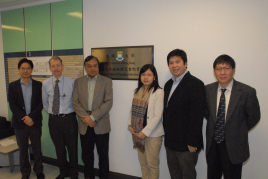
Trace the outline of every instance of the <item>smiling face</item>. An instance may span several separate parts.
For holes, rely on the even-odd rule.
[[[62,76],[62,72],[64,68],[64,66],[59,59],[51,59],[50,62],[50,70],[55,78],[58,79]]]
[[[96,76],[99,72],[99,69],[97,60],[94,58],[86,62],[85,63],[85,70],[90,78],[92,78]]]
[[[141,81],[143,84],[146,90],[151,84],[152,84],[155,79],[153,72],[149,69],[148,70],[141,74]]]
[[[30,65],[29,63],[25,62],[24,63],[23,62],[18,70],[21,76],[21,78],[30,78],[33,70]]]
[[[224,63],[226,64],[217,64],[214,70],[214,73],[216,78],[219,82],[221,87],[224,88],[226,88],[232,80],[235,73],[235,69],[232,68],[231,65]]]
[[[186,71],[187,67],[187,62],[184,63],[183,59],[179,56],[172,56],[174,57],[170,57],[168,66],[169,66],[170,71],[175,77],[175,78],[179,77]]]

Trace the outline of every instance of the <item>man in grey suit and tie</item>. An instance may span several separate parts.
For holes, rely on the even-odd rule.
[[[207,123],[207,133],[206,154],[208,166],[208,170],[207,173],[208,179],[221,179],[223,173],[225,179],[241,179],[242,165],[249,157],[248,132],[260,121],[260,109],[255,89],[249,86],[232,79],[235,73],[235,62],[229,55],[222,55],[217,57],[213,65],[215,77],[219,81],[208,85],[206,85],[207,99],[207,109],[206,113]]]
[[[94,146],[96,143],[97,150],[99,157],[99,175],[100,179],[107,179],[109,176],[109,160],[108,156],[109,142],[109,133],[111,130],[110,125],[109,112],[112,107],[113,97],[112,80],[99,74],[99,62],[97,58],[93,56],[88,56],[85,60],[84,64],[87,75],[79,78],[75,82],[73,94],[73,106],[75,111],[79,118],[79,128],[82,150],[82,159],[84,163],[84,173],[85,179],[95,179],[94,168]]]

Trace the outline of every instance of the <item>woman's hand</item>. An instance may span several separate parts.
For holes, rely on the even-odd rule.
[[[130,125],[129,128],[130,132],[134,135],[136,134],[134,128],[133,129]]]
[[[136,136],[141,139],[145,139],[146,137],[146,136],[142,131],[138,133],[135,133]]]

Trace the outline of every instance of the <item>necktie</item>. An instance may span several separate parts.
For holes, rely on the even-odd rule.
[[[226,90],[227,89],[221,89],[222,91],[221,95],[220,100],[217,116],[217,119],[215,125],[214,138],[217,143],[221,143],[224,139],[225,125],[225,94],[224,94]]]
[[[54,95],[53,99],[52,112],[54,114],[58,114],[59,112],[60,100],[59,85],[58,87],[59,80],[56,80],[56,82],[54,90]]]

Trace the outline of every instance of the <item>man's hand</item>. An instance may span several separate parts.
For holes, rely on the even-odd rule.
[[[23,121],[26,125],[31,126],[34,124],[33,120],[28,116],[23,117],[21,120],[23,120]]]
[[[86,115],[88,116],[80,116],[85,118],[83,121],[83,123],[89,126],[90,126],[90,124],[94,122],[92,120],[90,116],[91,115]],[[95,123],[95,125],[96,125],[96,124]]]
[[[193,147],[188,145],[187,144],[189,151],[193,153],[197,151],[197,147]]]
[[[92,128],[98,123],[95,122],[92,122],[92,123],[88,125]]]

